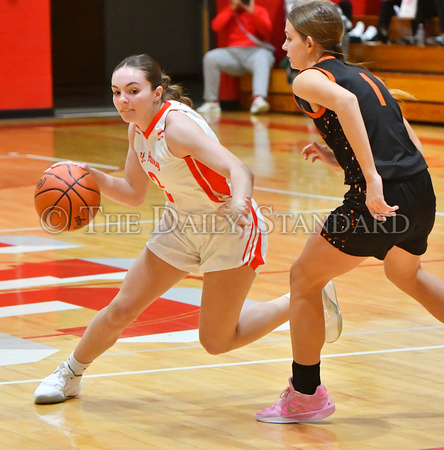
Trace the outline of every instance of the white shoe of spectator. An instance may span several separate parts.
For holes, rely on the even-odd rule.
[[[269,111],[270,107],[269,103],[263,98],[264,97],[259,96],[257,97],[256,97],[252,103],[250,110],[251,115],[252,114],[259,114],[264,113]]]
[[[350,38],[350,42],[360,42],[362,39],[365,30],[365,26],[364,22],[360,21],[358,21],[355,26],[348,34],[349,38]]]
[[[378,32],[377,28],[373,26],[369,26],[363,34],[362,39],[362,40],[367,41],[371,41],[376,36]]]
[[[219,102],[206,102],[196,109],[197,112],[201,114],[220,114],[221,112],[221,108]]]

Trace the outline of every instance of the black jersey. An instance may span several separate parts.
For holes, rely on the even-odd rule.
[[[426,169],[427,165],[422,155],[410,138],[403,121],[403,117],[399,106],[382,81],[370,73],[356,66],[349,65],[334,57],[329,56],[322,59],[312,67],[324,73],[331,80],[356,95],[367,132],[376,168],[383,180],[394,180],[418,174]],[[361,184],[365,182],[362,172],[352,148],[348,142],[335,112],[324,108],[315,113],[311,110],[309,103],[295,95],[296,101],[303,111],[311,117],[325,142],[333,151],[338,162],[345,171],[345,185]]]

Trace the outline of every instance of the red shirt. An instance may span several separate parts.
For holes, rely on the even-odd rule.
[[[242,46],[256,46],[239,27],[237,20],[239,20],[247,31],[263,41],[268,41],[270,37],[272,29],[272,25],[270,16],[266,8],[255,4],[253,14],[241,9],[234,10],[229,6],[222,9],[216,16],[211,23],[213,31],[217,33],[226,33],[227,43],[227,47]]]

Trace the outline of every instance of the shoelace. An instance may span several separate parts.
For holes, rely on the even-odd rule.
[[[55,372],[53,374],[57,376],[57,380],[54,380],[54,384],[61,386],[63,386],[67,378],[71,379],[75,378],[69,372],[69,370],[65,365],[61,367],[57,368]]]
[[[288,387],[280,394],[280,398],[284,398],[290,395],[290,387]]]

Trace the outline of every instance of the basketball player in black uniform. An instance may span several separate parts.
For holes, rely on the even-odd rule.
[[[340,44],[343,31],[342,21],[334,4],[327,1],[297,2],[290,13],[285,28],[286,38],[283,48],[287,52],[292,68],[300,70],[293,83],[293,90],[297,103],[314,121],[326,145],[310,144],[301,151],[305,159],[320,160],[335,170],[345,172],[345,184],[349,185],[343,204],[330,214],[319,233],[310,236],[302,253],[291,268],[291,322],[293,356],[292,377],[279,402],[257,413],[256,418],[263,422],[288,423],[322,419],[334,413],[335,407],[320,379],[320,354],[324,340],[324,331],[321,289],[327,281],[353,269],[367,257],[372,256],[384,261],[385,274],[395,285],[415,299],[440,321],[444,321],[444,281],[421,268],[420,257],[426,250],[428,236],[432,229],[435,217],[435,196],[420,142],[413,130],[404,118],[397,103],[382,81],[359,67],[345,63]],[[292,325],[299,317],[298,328]]]

